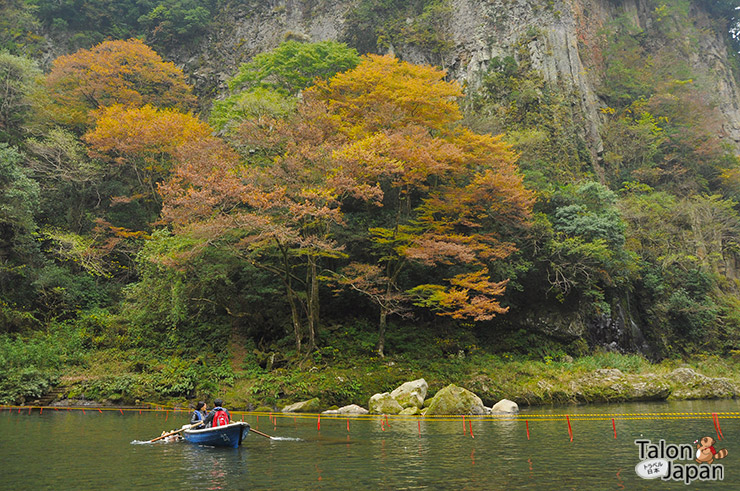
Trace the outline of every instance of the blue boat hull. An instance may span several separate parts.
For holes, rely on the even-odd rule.
[[[204,429],[184,430],[183,435],[184,439],[189,442],[200,445],[209,446],[238,448],[246,437],[250,429],[249,424],[244,422],[236,422],[228,425]]]

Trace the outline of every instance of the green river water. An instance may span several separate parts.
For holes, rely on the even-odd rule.
[[[728,414],[719,420],[724,439],[718,446],[730,452],[722,463],[722,481],[694,481],[688,485],[678,480],[642,479],[634,469],[640,461],[636,439],[687,445],[704,436],[717,437],[711,416],[680,419],[647,415],[658,413],[727,413],[739,411],[738,401],[700,401],[665,403],[642,403],[526,409],[515,422],[472,419],[473,438],[468,424],[463,434],[462,418],[446,421],[390,418],[387,428],[379,418],[355,420],[339,419],[321,418],[320,430],[315,417],[280,417],[276,426],[265,415],[237,414],[235,420],[243,419],[262,432],[278,437],[271,440],[251,433],[239,449],[198,447],[184,442],[145,444],[138,443],[186,423],[187,413],[131,412],[63,410],[0,410],[0,489],[317,489],[359,490],[364,489],[493,489],[582,490],[621,489],[740,489],[740,420]],[[616,440],[611,419],[596,421],[577,420],[587,414],[615,414]],[[544,421],[542,414],[560,418],[570,414],[573,439],[572,443],[565,420]],[[626,419],[629,415],[646,415],[644,419]],[[529,422],[530,440],[527,436],[525,420]],[[692,461],[675,461],[688,466]]]

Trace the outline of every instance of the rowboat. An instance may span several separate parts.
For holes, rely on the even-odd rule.
[[[250,430],[250,425],[245,422],[237,422],[226,425],[202,429],[187,429],[183,431],[183,436],[186,441],[192,443],[205,446],[212,446],[238,448],[246,437]]]

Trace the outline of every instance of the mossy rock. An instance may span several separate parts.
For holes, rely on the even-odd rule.
[[[368,409],[371,414],[399,414],[404,408],[390,395],[392,394],[386,392],[381,394],[376,394],[371,397],[368,403]]]
[[[708,377],[694,371],[693,369],[683,367],[675,370],[665,377],[673,386],[672,399],[686,400],[695,399],[710,399],[731,398],[736,397],[738,393],[738,389],[729,379]]]
[[[428,388],[427,382],[423,378],[404,383],[389,394],[404,408],[412,407],[419,408],[423,407]]]
[[[322,409],[321,403],[319,398],[314,398],[309,400],[295,403],[284,407],[282,410],[283,413],[319,413]]]
[[[488,413],[479,397],[470,391],[461,387],[451,384],[437,392],[433,398],[425,414],[426,416],[437,415],[461,415],[465,414],[474,415],[483,415]]]
[[[673,390],[662,378],[654,374],[636,375],[626,375],[617,369],[602,369],[585,376],[576,383],[575,392],[576,399],[582,402],[621,402],[666,400]]]

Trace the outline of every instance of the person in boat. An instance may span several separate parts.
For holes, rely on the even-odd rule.
[[[209,412],[204,421],[205,427],[212,427],[221,426],[225,425],[230,424],[231,420],[230,414],[228,410],[223,407],[223,401],[218,398],[214,400],[214,408]]]
[[[207,416],[207,404],[203,401],[199,401],[196,405],[194,410],[190,418],[190,425],[196,424],[204,420]]]

